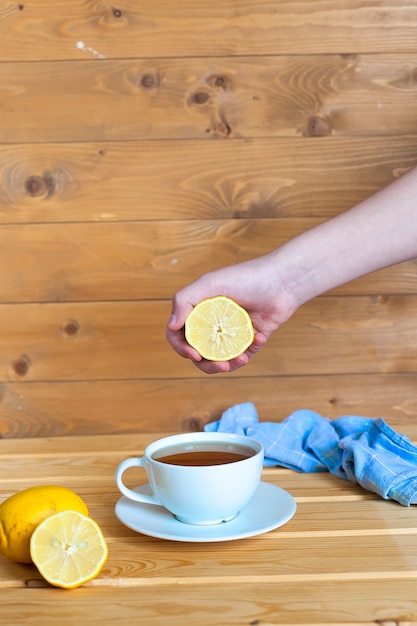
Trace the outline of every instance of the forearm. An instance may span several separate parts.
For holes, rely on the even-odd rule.
[[[172,303],[172,314],[168,322],[167,337],[174,349],[182,356],[193,359],[201,370],[210,373],[232,371],[246,364],[249,358],[261,349],[270,335],[291,317],[298,307],[315,297],[337,286],[384,267],[417,257],[417,168],[356,207],[296,237],[265,256],[207,273],[175,294]],[[227,363],[214,363],[203,360],[186,342],[182,330],[186,317],[194,305],[203,299],[217,295],[226,295],[234,299],[249,312],[256,332],[254,343],[244,354]]]
[[[363,275],[417,256],[417,168],[352,209],[306,232],[279,248],[271,255],[273,263],[278,267],[284,268],[284,276],[287,283],[287,289],[295,296],[298,306],[320,294]]]

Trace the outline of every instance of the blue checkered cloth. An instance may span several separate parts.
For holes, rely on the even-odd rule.
[[[279,423],[259,422],[255,406],[251,402],[233,406],[225,411],[220,420],[206,425],[204,430],[244,434],[257,440],[264,446],[265,458],[264,466],[282,466],[301,472],[321,472],[328,471],[338,477],[358,483],[365,489],[376,493],[385,499],[392,499],[405,506],[417,503],[417,449],[405,435],[397,433],[381,418],[373,419],[356,416],[343,416],[333,420],[328,419],[311,410],[298,410]]]

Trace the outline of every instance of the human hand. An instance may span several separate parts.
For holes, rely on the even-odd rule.
[[[264,346],[270,334],[289,318],[296,308],[292,299],[282,286],[274,266],[273,256],[268,255],[257,259],[211,272],[204,275],[175,294],[172,300],[172,311],[167,327],[167,340],[180,356],[191,359],[200,370],[207,373],[231,372],[247,364],[250,358]],[[186,342],[184,334],[184,324],[186,318],[194,306],[204,299],[220,295],[228,296],[246,309],[252,320],[255,332],[254,341],[246,352],[232,360],[224,362],[214,362],[205,360]]]

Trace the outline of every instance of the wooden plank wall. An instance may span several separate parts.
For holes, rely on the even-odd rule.
[[[248,366],[230,376],[206,376],[174,353],[164,338],[172,293],[205,271],[268,252],[297,233],[356,204],[417,164],[417,4],[393,0],[254,0],[142,0],[116,0],[114,4],[86,0],[4,0],[0,5],[0,438],[68,434],[196,430],[236,402],[254,401],[262,420],[279,421],[298,408],[309,407],[331,417],[349,413],[384,417],[396,427],[417,417],[417,270],[414,260],[355,281],[304,305]]]

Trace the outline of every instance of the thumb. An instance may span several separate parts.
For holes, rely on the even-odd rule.
[[[194,306],[191,303],[187,302],[181,305],[178,300],[174,295],[172,302],[172,308],[170,316],[167,323],[167,328],[172,331],[178,331],[184,326],[185,320],[188,315]]]

